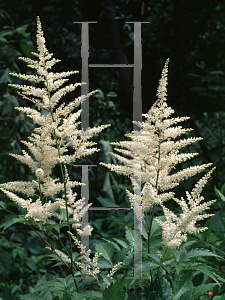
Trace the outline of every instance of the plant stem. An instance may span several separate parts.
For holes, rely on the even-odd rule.
[[[66,184],[63,169],[62,164],[63,163],[59,162],[63,181],[64,187],[64,193],[65,197],[66,209],[67,220],[68,230],[70,231],[69,215],[68,211],[68,207],[66,191]],[[72,249],[72,242],[71,237],[69,234],[70,249],[71,263],[71,267],[73,278],[76,288],[79,294],[79,288],[74,276],[73,267]],[[60,159],[60,151],[56,135],[54,129],[54,138],[55,138],[58,151],[58,155]],[[49,89],[49,83],[46,75],[46,80],[48,93],[49,101],[51,100],[51,97]],[[53,122],[54,122],[53,112],[51,107],[50,111]]]

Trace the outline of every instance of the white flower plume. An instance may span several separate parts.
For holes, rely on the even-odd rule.
[[[84,83],[76,83],[63,86],[68,81],[67,77],[79,71],[74,71],[55,73],[49,71],[54,65],[60,61],[52,57],[53,53],[49,53],[45,45],[45,41],[39,17],[37,19],[37,52],[33,52],[34,59],[21,57],[20,59],[27,63],[29,67],[36,70],[36,75],[30,75],[18,74],[12,73],[11,75],[30,82],[35,83],[35,86],[31,85],[9,84],[23,93],[19,93],[23,98],[32,102],[36,108],[24,107],[17,107],[16,109],[25,113],[30,117],[37,126],[29,138],[29,141],[22,141],[24,145],[28,148],[30,154],[22,149],[22,155],[10,154],[17,159],[29,166],[34,175],[35,179],[30,182],[10,182],[0,185],[3,192],[19,205],[27,209],[27,217],[31,217],[36,221],[41,221],[46,222],[47,218],[51,217],[54,211],[60,207],[65,209],[65,195],[68,196],[65,190],[64,181],[62,184],[59,178],[53,179],[51,175],[53,168],[58,164],[72,164],[78,159],[92,154],[100,150],[95,147],[92,147],[97,144],[89,140],[96,134],[111,125],[104,125],[93,128],[89,128],[85,131],[79,128],[80,122],[78,120],[81,114],[81,110],[74,112],[72,111],[86,99],[97,91],[94,91],[85,96],[78,97],[73,101],[65,105],[65,103],[57,107],[59,100],[69,92],[73,91]],[[79,182],[73,182],[69,180],[69,176],[66,177],[66,185],[70,194],[68,194],[71,213],[75,218],[79,213],[74,206],[71,199],[75,200],[70,189],[83,184]],[[30,197],[35,198],[24,199],[17,196],[12,192],[18,192]],[[89,226],[83,230],[86,234],[90,234],[92,228]],[[62,197],[55,200],[57,193],[62,193]],[[69,146],[72,148],[71,155],[67,154]],[[43,114],[38,110],[44,110],[48,113]],[[47,200],[48,196],[52,200]]]
[[[175,111],[167,105],[167,83],[168,63],[168,59],[163,69],[157,93],[157,100],[150,109],[147,114],[143,114],[146,120],[142,122],[133,122],[140,127],[140,131],[134,131],[125,135],[132,140],[110,143],[115,146],[114,150],[120,154],[112,153],[122,164],[118,165],[102,163],[100,164],[121,175],[128,176],[131,180],[134,190],[139,187],[141,190],[140,194],[133,194],[127,190],[128,197],[131,203],[131,207],[135,209],[136,216],[139,220],[143,220],[144,212],[158,205],[162,207],[166,216],[171,218],[163,225],[164,232],[163,234],[165,243],[170,246],[178,246],[186,237],[177,229],[178,227],[171,220],[177,221],[177,217],[164,206],[165,202],[174,198],[174,194],[171,190],[178,185],[182,181],[197,174],[212,165],[212,163],[193,166],[176,171],[176,166],[181,163],[189,160],[199,154],[197,153],[181,153],[180,150],[185,147],[202,139],[197,137],[182,138],[177,138],[193,129],[183,127],[176,124],[189,119],[189,117],[180,117],[170,118]],[[203,218],[200,214],[204,209],[208,209],[213,202],[212,200],[206,204],[199,204],[201,189],[207,180],[205,176],[193,190],[191,195],[187,194],[190,205],[193,202],[194,207],[191,206],[190,210],[181,217],[186,219],[185,231],[192,229],[195,221]],[[184,200],[179,201],[175,199],[183,209],[186,205]],[[175,231],[176,235],[172,238]],[[211,215],[204,215],[204,217]],[[196,230],[191,231],[196,232]]]

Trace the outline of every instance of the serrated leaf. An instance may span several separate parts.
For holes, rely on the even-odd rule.
[[[64,289],[64,285],[60,282],[56,281],[51,280],[53,281],[48,281],[41,284],[35,287],[34,286],[34,290],[35,292],[46,291],[46,292],[49,291],[58,293],[59,292],[63,293]]]
[[[116,263],[124,260],[124,259],[127,254],[127,252],[132,248],[129,247],[121,249],[118,253],[117,252],[114,258],[114,260]]]
[[[190,270],[186,271],[182,271],[178,276],[175,272],[174,277],[174,278],[172,281],[172,287],[174,295],[173,300],[177,300],[180,299],[181,295],[183,294],[189,289],[193,286],[192,279],[191,277],[192,271]]]
[[[109,262],[112,264],[112,257],[114,253],[114,246],[110,244],[106,243],[98,243],[100,244],[96,244],[95,248],[96,252],[101,253],[102,253],[102,257],[103,257]]]
[[[148,253],[145,253],[146,256],[150,257],[153,262],[154,262],[159,266],[161,266],[162,262],[162,259],[158,256],[160,255],[153,254],[149,253],[151,254]]]
[[[219,255],[215,254],[209,250],[205,249],[195,249],[188,251],[185,256],[184,260],[202,257],[212,256],[216,257],[220,257]]]
[[[73,300],[77,299],[75,300],[86,300],[87,299],[85,295],[81,293],[73,292],[71,295],[71,299]]]
[[[119,243],[122,247],[127,248],[128,246],[128,245],[125,241],[117,239],[118,238],[113,238],[117,243],[118,241],[118,245]]]
[[[158,294],[154,299],[172,300],[173,296],[173,294],[171,286],[169,281],[164,277],[155,285],[156,287],[156,291],[158,291]]]
[[[112,244],[116,250],[117,249],[119,252],[120,250],[120,249],[118,245],[114,242],[112,241],[110,241],[104,238],[101,239],[104,240],[108,243]]]
[[[195,286],[190,289],[181,296],[180,300],[198,300],[200,296],[213,289],[217,284],[215,283],[212,283],[208,284],[203,284],[199,286]]]
[[[90,290],[86,291],[85,290],[85,295],[89,297],[93,297],[100,298],[102,299],[103,295],[101,292]]]
[[[215,273],[217,270],[205,264],[192,264],[186,269],[190,269],[199,271],[204,274],[211,278],[220,286],[220,284],[217,279],[219,279],[223,282],[225,282],[225,279],[221,277],[217,274]]]
[[[97,264],[100,269],[108,269],[112,268],[112,263],[110,263],[110,262],[105,260],[105,259],[100,257]]]
[[[104,290],[103,295],[103,300],[116,300],[120,299],[121,300],[125,300],[125,292],[123,290],[123,283],[122,285],[123,280],[119,280],[112,284],[107,288]]]

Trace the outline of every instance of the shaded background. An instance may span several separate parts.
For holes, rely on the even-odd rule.
[[[28,72],[27,66],[16,58],[21,55],[26,57],[36,46],[36,15],[40,16],[48,50],[54,53],[54,57],[61,59],[62,63],[56,65],[54,71],[81,70],[81,25],[72,23],[79,21],[98,21],[98,24],[89,24],[90,48],[89,63],[133,63],[133,25],[124,21],[147,21],[151,24],[142,24],[142,53],[143,57],[142,84],[142,91],[143,113],[147,112],[156,99],[156,92],[162,68],[167,58],[170,58],[168,83],[168,102],[176,111],[175,115],[192,117],[185,125],[194,128],[193,136],[202,136],[204,140],[184,151],[197,151],[201,154],[193,160],[192,164],[213,162],[217,169],[213,176],[213,181],[208,189],[209,197],[214,197],[213,189],[214,185],[220,188],[225,180],[224,171],[224,123],[225,87],[224,83],[225,57],[224,53],[225,37],[225,19],[224,2],[217,0],[175,0],[147,1],[139,0],[135,1],[103,0],[63,1],[51,0],[47,2],[43,0],[33,1],[2,0],[0,6],[0,44],[0,99],[2,137],[1,150],[2,167],[5,171],[0,176],[2,182],[13,180],[22,172],[29,175],[29,171],[25,166],[21,171],[21,166],[7,156],[6,162],[6,154],[11,151],[17,153],[21,151],[21,140],[27,137],[32,127],[28,120],[15,112],[13,108],[16,104],[23,105],[31,105],[22,101],[7,84],[16,80],[7,74],[11,71]],[[124,134],[132,130],[132,103],[133,99],[132,68],[89,68],[90,83],[90,91],[99,87],[100,91],[97,96],[90,99],[90,126],[111,123],[112,127],[100,135],[96,140],[113,141],[124,139]],[[112,187],[104,188],[99,177],[106,171],[99,167],[93,172],[94,178],[94,198],[101,196],[109,197],[107,190]],[[97,154],[86,161],[90,164],[98,164],[106,152],[102,154]],[[61,101],[69,102],[79,95],[80,90],[73,94],[69,95]],[[74,75],[70,81],[81,81],[80,75]],[[193,185],[194,178],[189,184],[185,183],[186,189]]]

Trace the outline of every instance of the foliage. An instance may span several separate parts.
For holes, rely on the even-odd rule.
[[[198,115],[197,127],[202,135],[207,137],[206,145],[212,159],[205,158],[209,161],[218,160],[220,174],[214,180],[216,197],[219,199],[211,211],[216,215],[204,224],[198,225],[208,229],[194,236],[188,235],[187,241],[179,249],[170,249],[166,251],[166,247],[162,245],[162,229],[156,220],[164,221],[161,209],[155,211],[149,238],[146,231],[143,231],[143,274],[147,279],[125,279],[133,274],[133,217],[131,211],[90,211],[90,223],[95,229],[90,240],[90,249],[104,254],[98,261],[98,266],[101,270],[99,281],[100,286],[94,278],[83,280],[77,279],[80,294],[78,294],[69,270],[61,263],[54,264],[46,260],[47,255],[40,238],[46,235],[45,229],[59,235],[64,245],[68,245],[68,238],[62,224],[58,224],[54,218],[46,223],[46,227],[36,227],[32,221],[23,217],[24,209],[18,217],[18,209],[1,194],[1,217],[5,219],[1,223],[1,228],[6,230],[1,234],[0,244],[3,250],[0,259],[0,272],[1,276],[0,297],[4,299],[122,299],[151,299],[149,295],[155,299],[224,299],[225,295],[224,274],[224,234],[225,230],[224,203],[224,186],[219,191],[223,178],[223,168],[218,156],[222,156],[223,142],[216,134],[207,132],[207,128],[212,129],[211,122],[215,125],[222,138],[222,112],[212,118],[209,111],[202,116]],[[100,160],[106,163],[117,163],[109,154],[112,150],[108,140],[121,140],[123,134],[129,132],[129,121],[122,122],[124,114],[118,108],[119,88],[116,92],[117,97],[109,92],[116,89],[108,88],[97,93],[91,110],[95,127],[106,122],[113,124],[115,131],[109,131],[96,139],[101,148],[101,152],[91,158],[92,164]],[[100,171],[90,171],[90,178],[93,178],[90,195],[90,199],[95,198],[94,205],[129,207],[129,200],[126,194],[127,189],[132,191],[129,181],[99,168]],[[13,107],[21,103],[18,97],[12,95],[12,91],[6,88],[7,80],[3,89],[7,89],[8,99],[1,107],[3,117],[1,131],[7,133],[8,128],[14,128],[7,135],[8,140],[0,145],[1,149],[0,153],[11,152],[18,155],[21,151],[20,140],[25,139],[33,128],[31,123],[19,112],[13,114]],[[1,182],[14,181],[21,176],[29,180],[34,179],[29,169],[2,156],[1,167],[2,167]],[[171,21],[170,15],[161,15],[162,0],[151,11],[151,17],[159,21],[154,24],[160,28],[160,20],[164,17],[167,24]],[[112,281],[106,275],[111,268],[122,260],[124,266],[119,268]],[[195,102],[197,96],[211,97],[216,95],[212,93],[204,86],[204,90],[191,90],[196,93]],[[7,42],[14,50],[22,52],[22,46],[9,38]],[[209,75],[207,82],[214,80],[217,85],[218,81],[214,75],[224,75],[205,72]],[[52,238],[53,246],[57,249],[63,249],[58,239]],[[7,64],[2,67],[2,74],[9,74],[4,72],[10,64],[4,56],[3,61]],[[77,261],[78,253],[74,246],[73,259]],[[11,67],[7,72],[18,71],[20,69]],[[223,91],[218,88],[217,96],[221,97]],[[127,43],[131,45],[131,37],[127,35]],[[14,67],[16,57],[22,54],[12,56]],[[201,157],[195,164],[204,163]],[[50,259],[57,259],[56,255],[51,254]],[[78,173],[72,172],[73,177],[79,177]],[[155,40],[152,32],[150,42]],[[16,215],[10,215],[6,212],[12,211]],[[207,199],[214,198],[211,192]],[[170,10],[174,8],[169,0]],[[59,170],[54,170],[55,174],[60,174]],[[192,57],[195,62],[196,51]],[[106,82],[110,82],[109,77],[106,76]],[[148,79],[153,85],[156,81]],[[19,226],[17,222],[27,224]],[[201,74],[201,81],[206,76]],[[26,231],[26,226],[33,231]],[[26,37],[21,34],[18,39]],[[150,245],[150,255],[147,249]],[[100,181],[103,189],[99,188]],[[158,47],[155,41],[154,48]],[[196,80],[193,85],[198,85]],[[77,278],[81,275],[78,271]],[[3,114],[4,108],[7,114]],[[123,18],[127,17],[125,12]],[[99,113],[104,110],[104,114]],[[22,133],[17,134],[22,129]]]

